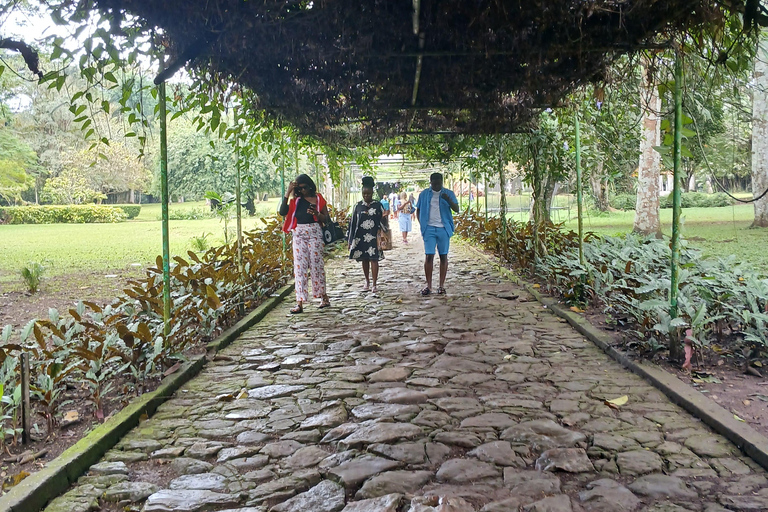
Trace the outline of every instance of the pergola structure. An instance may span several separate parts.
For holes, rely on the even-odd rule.
[[[155,82],[159,83],[187,64],[211,80],[236,84],[255,93],[252,106],[289,122],[303,132],[329,139],[348,137],[351,127],[366,140],[406,133],[506,133],[527,130],[538,109],[556,106],[569,91],[582,84],[602,80],[605,71],[621,54],[668,48],[677,34],[694,33],[722,26],[728,16],[741,12],[748,26],[765,19],[766,9],[752,0],[219,0],[95,0],[96,8],[113,13],[118,27],[128,13],[136,24],[161,29],[170,63]]]
[[[114,34],[123,31],[123,22],[133,30],[160,29],[169,62],[155,79],[160,91],[161,142],[165,131],[165,80],[186,65],[204,82],[247,91],[251,111],[263,112],[290,123],[301,132],[331,141],[376,141],[399,134],[491,134],[529,131],[539,109],[558,106],[565,96],[579,86],[602,80],[608,67],[622,55],[669,49],[689,35],[704,47],[709,36],[723,33],[730,18],[740,15],[747,33],[758,25],[768,26],[768,9],[755,0],[249,0],[94,0],[96,8],[112,13]],[[682,116],[681,97],[682,66],[678,57],[675,68],[675,173],[670,302],[671,317],[677,316],[680,198],[679,178]],[[164,264],[166,320],[170,310],[169,252],[167,230],[167,183],[164,187]],[[581,183],[578,115],[575,120],[579,237],[582,241]],[[506,234],[505,201],[502,188],[501,213],[503,230]],[[161,175],[166,176],[164,152],[161,148]],[[499,180],[504,183],[504,166],[499,158]],[[727,49],[716,60],[727,61]],[[680,343],[669,351],[675,357]]]

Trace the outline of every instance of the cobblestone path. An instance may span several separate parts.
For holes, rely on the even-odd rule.
[[[362,294],[359,266],[339,257],[327,266],[333,308],[327,311],[308,306],[304,315],[288,316],[292,301],[285,302],[221,354],[150,419],[136,428],[70,491],[46,508],[50,512],[98,510],[288,512],[454,512],[681,511],[768,510],[768,481],[763,470],[644,381],[625,370],[515,286],[505,281],[467,248],[453,247],[446,296],[419,297],[423,258],[418,239],[408,247],[398,243],[382,265],[379,294]],[[628,395],[628,402],[616,409],[604,401]]]

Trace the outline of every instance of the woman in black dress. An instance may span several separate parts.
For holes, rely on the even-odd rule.
[[[354,208],[350,222],[348,241],[350,252],[349,258],[361,262],[366,281],[363,291],[368,291],[372,289],[374,293],[378,291],[377,284],[379,265],[379,260],[383,259],[383,252],[378,249],[377,234],[381,226],[384,213],[384,209],[381,203],[373,200],[373,191],[375,183],[372,177],[364,177],[362,183],[362,200]],[[373,284],[371,289],[370,272]]]

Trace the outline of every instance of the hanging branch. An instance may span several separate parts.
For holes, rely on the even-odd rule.
[[[13,50],[19,52],[22,56],[29,70],[41,79],[43,78],[44,74],[39,68],[39,57],[37,51],[22,41],[4,38],[0,40],[0,48]]]

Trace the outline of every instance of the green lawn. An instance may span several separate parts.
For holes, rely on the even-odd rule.
[[[17,289],[20,285],[19,271],[30,261],[44,262],[47,277],[92,271],[107,273],[128,268],[133,264],[144,266],[151,264],[162,251],[160,204],[142,205],[142,212],[135,220],[112,224],[56,224],[34,225],[0,225],[0,237],[4,242],[3,254],[0,260],[0,292],[10,289]],[[223,242],[223,225],[217,218],[197,220],[178,220],[170,222],[170,248],[172,254],[185,254],[191,247],[190,238],[211,232],[208,238],[215,246]],[[272,199],[265,203],[257,203],[257,215],[276,211],[278,199]],[[204,208],[205,202],[171,204],[171,210]],[[243,229],[247,231],[256,227],[259,220],[253,217],[243,217]],[[235,220],[228,226],[234,231]]]

